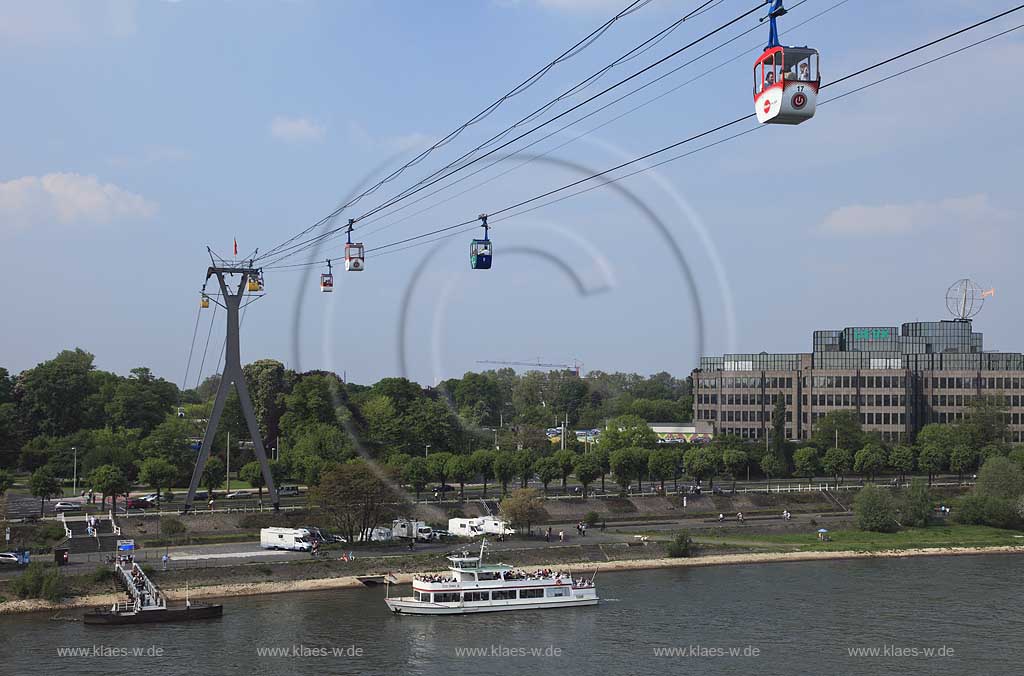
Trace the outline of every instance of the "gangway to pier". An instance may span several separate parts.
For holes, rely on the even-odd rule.
[[[115,574],[120,582],[124,586],[130,600],[127,604],[116,604],[115,612],[128,610],[138,612],[144,610],[166,610],[166,598],[130,555],[123,555],[118,557],[114,564]]]

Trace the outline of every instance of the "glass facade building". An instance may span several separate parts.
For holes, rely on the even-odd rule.
[[[877,326],[814,331],[811,353],[778,353],[736,354],[702,358],[694,374],[694,422],[709,425],[716,434],[730,434],[753,439],[764,438],[772,424],[773,407],[780,396],[786,404],[786,436],[791,439],[809,439],[816,421],[827,412],[839,409],[856,409],[865,430],[879,432],[885,439],[910,442],[925,423],[961,421],[971,397],[982,395],[1001,395],[1009,412],[1010,441],[1024,441],[1024,354],[983,351],[983,334],[974,332],[971,320],[904,323],[901,327]]]

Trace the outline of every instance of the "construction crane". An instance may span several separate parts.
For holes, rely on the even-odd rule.
[[[571,364],[543,363],[538,356],[536,361],[531,362],[521,361],[478,360],[476,363],[483,364],[509,366],[521,366],[538,368],[561,369],[573,370],[579,378],[583,364],[578,359],[573,359]]]

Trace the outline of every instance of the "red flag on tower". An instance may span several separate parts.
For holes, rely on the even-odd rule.
[[[238,257],[237,256],[238,252],[237,240],[236,238],[234,239],[233,250],[234,256]]]

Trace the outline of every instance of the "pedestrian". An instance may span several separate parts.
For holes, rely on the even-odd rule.
[[[581,524],[581,536],[585,537],[586,535],[587,526],[585,522]]]
[[[214,499],[211,497],[208,502],[208,507],[210,511],[213,511],[214,505]]]
[[[545,534],[545,538],[546,542],[550,542],[552,533],[552,528],[549,526],[546,530]]]
[[[162,567],[165,572],[168,568],[168,564],[170,560],[169,553],[165,552],[162,557]]]
[[[724,514],[722,513],[720,513],[718,519],[719,522],[724,522]]]
[[[602,521],[601,530],[603,532],[605,531],[606,527],[606,522],[604,521]]]
[[[558,536],[559,534],[559,538],[560,542],[564,542],[565,539],[563,530],[560,530]]]

